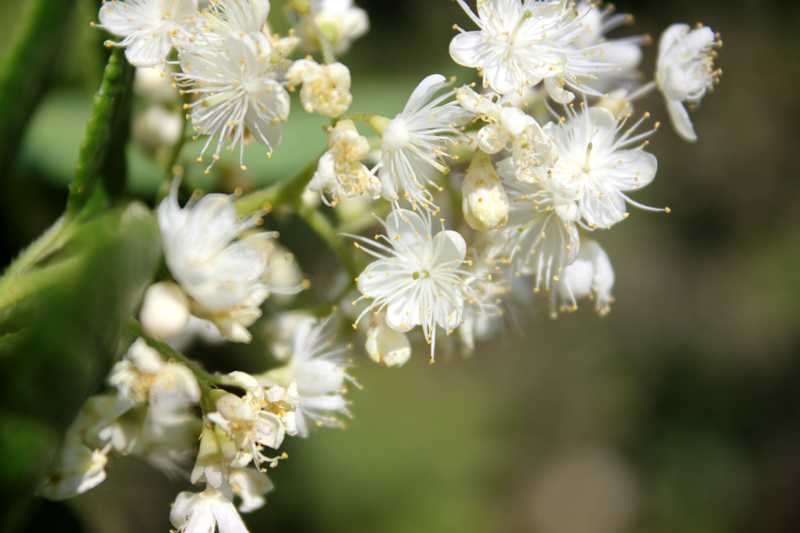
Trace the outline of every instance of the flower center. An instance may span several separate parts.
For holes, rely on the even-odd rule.
[[[591,159],[591,155],[593,148],[593,143],[590,142],[587,147],[586,152],[584,165],[583,169],[585,173],[589,173],[591,170],[591,165],[590,163]]]
[[[413,272],[412,277],[415,280],[428,278],[430,276],[429,272],[424,271],[422,272]]]
[[[514,41],[517,35],[525,21],[532,16],[531,11],[525,11],[520,18],[514,28],[509,38],[509,44],[513,44]]]

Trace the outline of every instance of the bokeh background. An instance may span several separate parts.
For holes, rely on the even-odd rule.
[[[797,169],[800,65],[800,9],[796,3],[741,0],[718,2],[619,0],[618,9],[635,14],[637,24],[611,35],[650,33],[655,39],[671,22],[703,22],[722,34],[722,84],[692,117],[701,141],[687,145],[671,131],[662,103],[655,95],[636,104],[664,124],[649,147],[659,160],[658,178],[635,198],[645,204],[671,206],[670,215],[633,211],[628,221],[595,236],[612,258],[617,276],[613,312],[601,320],[585,304],[578,312],[552,321],[542,307],[525,319],[522,337],[511,331],[477,348],[474,357],[442,356],[432,366],[421,348],[404,368],[387,370],[363,358],[353,372],[364,388],[351,392],[353,418],[345,431],[320,430],[307,440],[289,439],[285,447],[292,458],[270,473],[276,487],[265,508],[246,518],[251,531],[381,533],[409,532],[666,533],[800,532],[800,182]],[[5,265],[62,212],[80,140],[108,52],[100,45],[107,36],[88,26],[97,14],[98,1],[82,0],[68,21],[69,33],[49,90],[28,127],[15,167],[0,169],[0,264]],[[343,59],[353,72],[354,111],[397,114],[412,88],[428,73],[456,74],[466,83],[472,74],[451,63],[447,51],[453,22],[472,27],[455,2],[444,0],[360,0],[371,17],[372,29]],[[31,531],[118,533],[169,531],[168,508],[178,490],[190,490],[188,482],[167,479],[143,462],[131,458],[112,461],[107,482],[66,504],[42,503]],[[261,186],[287,177],[326,145],[321,123],[296,104],[286,128],[286,142],[269,162],[257,149],[247,152],[249,174],[241,175],[223,164],[206,182],[197,168],[186,169],[204,189]],[[135,145],[129,149],[130,193],[151,203],[164,172]],[[263,370],[258,348],[235,346],[195,352],[213,368]],[[334,261],[310,241],[288,243],[310,276],[323,277]],[[0,52],[8,45],[23,2],[0,1]],[[642,70],[652,72],[656,46],[650,47]]]

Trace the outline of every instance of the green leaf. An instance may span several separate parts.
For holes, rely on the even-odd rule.
[[[138,306],[145,288],[151,281],[160,263],[160,235],[154,215],[143,204],[133,203],[126,207],[109,210],[78,225],[73,225],[42,237],[52,241],[53,234],[70,236],[53,252],[38,255],[43,258],[27,268],[17,269],[13,284],[19,296],[0,310],[0,473],[0,485],[11,498],[4,498],[0,504],[0,523],[21,524],[27,517],[32,494],[38,482],[50,466],[65,430],[74,418],[87,397],[102,390],[105,378],[121,351],[121,341],[127,320]],[[34,242],[30,250],[46,249]],[[23,456],[19,450],[29,450]]]
[[[132,86],[135,70],[126,60],[123,48],[116,48],[109,59],[100,89],[95,95],[93,111],[88,121],[84,143],[82,144],[67,205],[67,216],[72,218],[87,207],[86,216],[96,210],[96,206],[106,204],[123,193],[126,179],[125,148],[130,135],[130,123],[133,91]]]
[[[75,0],[33,0],[28,2],[28,6],[14,41],[0,66],[0,153],[0,168],[6,168],[11,164],[26,125],[46,89],[49,77],[54,68],[59,49],[62,45],[68,26],[65,21],[75,4]]]

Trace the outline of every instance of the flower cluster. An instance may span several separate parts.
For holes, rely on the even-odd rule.
[[[436,73],[423,78],[393,118],[367,112],[352,113],[351,70],[336,59],[370,28],[366,13],[348,0],[292,0],[285,10],[294,26],[285,36],[271,33],[269,0],[212,0],[200,11],[197,0],[110,0],[101,5],[99,26],[118,36],[130,62],[139,68],[136,87],[149,106],[137,122],[138,138],[154,156],[177,149],[168,170],[180,156],[183,120],[188,121],[202,145],[197,160],[212,152],[208,174],[224,148],[239,155],[237,172],[246,175],[243,150],[254,139],[269,155],[280,146],[295,90],[305,111],[329,118],[326,152],[309,156],[310,164],[295,177],[248,195],[195,192],[182,204],[180,175],[164,186],[157,212],[167,273],[148,287],[131,330],[138,336],[108,378],[109,392],[89,399],[66,436],[58,463],[39,491],[50,499],[62,499],[85,492],[105,480],[105,464],[114,456],[136,455],[205,487],[200,493],[179,493],[169,517],[180,532],[247,531],[239,513],[258,509],[273,486],[264,472],[288,456],[279,450],[287,436],[308,437],[316,426],[341,427],[350,410],[345,394],[357,345],[374,361],[395,368],[409,362],[414,341],[427,342],[432,363],[437,351],[452,352],[454,338],[465,355],[509,325],[521,330],[521,316],[542,300],[552,316],[576,310],[580,300],[589,299],[600,316],[610,312],[615,275],[608,255],[590,235],[595,236],[629,218],[629,207],[665,212],[639,203],[634,192],[654,181],[659,163],[646,148],[659,123],[648,126],[650,113],[634,116],[632,105],[656,90],[664,96],[669,119],[682,139],[698,139],[688,113],[716,85],[721,71],[712,66],[721,40],[708,28],[673,24],[660,38],[656,70],[648,83],[639,69],[647,36],[608,39],[607,34],[633,19],[584,0],[478,0],[474,11],[465,0],[456,0],[478,29],[456,29],[449,51],[454,63],[475,69],[482,81],[456,85],[457,80]],[[287,299],[310,286],[275,232],[261,230],[273,208],[302,217],[337,254],[348,275],[336,277],[328,293],[307,294],[291,311],[282,309]],[[180,353],[199,337],[206,342],[265,342],[279,365],[259,373],[209,373]],[[337,332],[340,313],[352,319],[355,331]],[[263,329],[257,325],[267,298],[271,318]],[[319,55],[293,58],[296,48]],[[348,255],[341,239],[358,248]]]

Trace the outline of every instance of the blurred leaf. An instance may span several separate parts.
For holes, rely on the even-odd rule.
[[[12,286],[23,296],[0,311],[0,450],[0,486],[16,497],[3,499],[0,516],[18,526],[26,519],[31,495],[39,479],[49,467],[64,432],[88,396],[98,391],[118,354],[126,320],[135,310],[160,261],[160,241],[158,227],[152,213],[140,204],[134,204],[109,211],[78,226],[67,224],[55,234],[70,236],[54,253],[29,254],[27,250],[21,257],[42,257],[37,265],[26,269],[12,266],[12,272],[19,272]],[[35,285],[35,291],[25,287],[29,282]],[[53,233],[43,236],[53,242]]]
[[[45,90],[68,26],[64,22],[74,5],[74,0],[31,0],[15,39],[0,66],[0,114],[0,168],[7,168],[11,164],[26,125]]]
[[[110,197],[120,196],[124,189],[126,176],[125,149],[130,133],[130,126],[132,95],[132,87],[135,70],[126,60],[123,48],[116,48],[110,57],[101,86],[94,98],[94,108],[87,125],[85,140],[81,148],[67,205],[67,216],[74,216],[91,202],[104,202]]]

